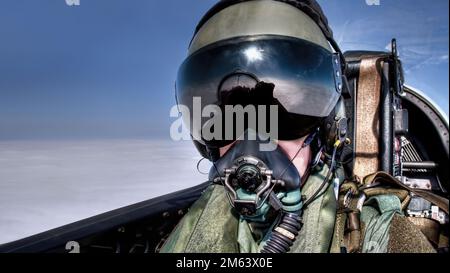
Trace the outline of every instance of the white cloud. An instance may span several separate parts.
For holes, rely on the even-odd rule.
[[[199,157],[191,142],[174,143],[170,141],[124,141],[34,142],[0,142],[0,244],[25,237],[125,206],[205,182],[207,177],[198,173],[195,167]],[[203,171],[209,166],[201,164]]]

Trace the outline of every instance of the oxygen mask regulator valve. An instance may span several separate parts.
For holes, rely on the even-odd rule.
[[[255,158],[249,157],[244,157],[237,161],[237,165],[231,168],[225,170],[225,178],[224,183],[232,206],[242,215],[246,217],[250,217],[258,215],[258,211],[262,209],[265,205],[265,202],[268,198],[269,193],[268,191],[276,185],[277,181],[272,180],[272,171],[267,169],[260,161]]]
[[[284,253],[288,252],[294,243],[302,227],[301,211],[303,206],[301,192],[299,186],[293,187],[289,181],[274,178],[274,171],[270,169],[264,162],[256,157],[250,156],[243,156],[236,159],[233,163],[232,167],[225,169],[224,176],[221,180],[226,190],[231,206],[240,214],[243,219],[254,222],[265,222],[270,209],[279,212],[278,222],[273,229],[269,239],[263,249],[261,253]],[[283,172],[276,171],[277,178],[286,178]],[[300,180],[295,185],[300,185]]]

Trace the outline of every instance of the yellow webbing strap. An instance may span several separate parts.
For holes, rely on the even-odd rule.
[[[361,178],[378,171],[379,169],[379,108],[381,93],[381,80],[380,69],[382,60],[379,58],[368,58],[362,60],[360,66],[360,72],[358,84],[358,89],[356,101],[356,117],[355,140],[355,154],[354,175]]]

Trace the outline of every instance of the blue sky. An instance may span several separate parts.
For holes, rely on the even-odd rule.
[[[188,43],[198,20],[216,0],[81,0],[81,6],[68,7],[63,0],[2,0],[0,18],[0,139],[68,139],[139,138],[168,138],[170,122],[169,111],[174,104],[174,83],[178,67],[185,57]],[[449,109],[448,58],[448,0],[381,0],[381,6],[367,6],[364,0],[319,0],[328,16],[336,37],[343,50],[355,49],[384,50],[392,37],[397,37],[406,72],[407,83],[424,91],[448,113]]]

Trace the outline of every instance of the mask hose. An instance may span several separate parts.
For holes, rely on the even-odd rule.
[[[302,227],[301,221],[302,221],[301,217],[297,214],[291,213],[285,213],[282,218],[278,226],[274,230],[271,235],[271,237],[260,253],[287,253],[293,245]]]
[[[264,247],[261,253],[272,253],[276,254],[287,253],[293,245],[302,227],[302,218],[298,214],[290,213],[285,212],[282,217],[281,221],[273,231],[270,238]],[[334,150],[332,157],[332,162],[327,176],[322,184],[313,196],[304,203],[303,208],[305,208],[314,201],[322,190],[330,181],[333,173],[336,166],[336,156],[339,145],[335,145]]]

